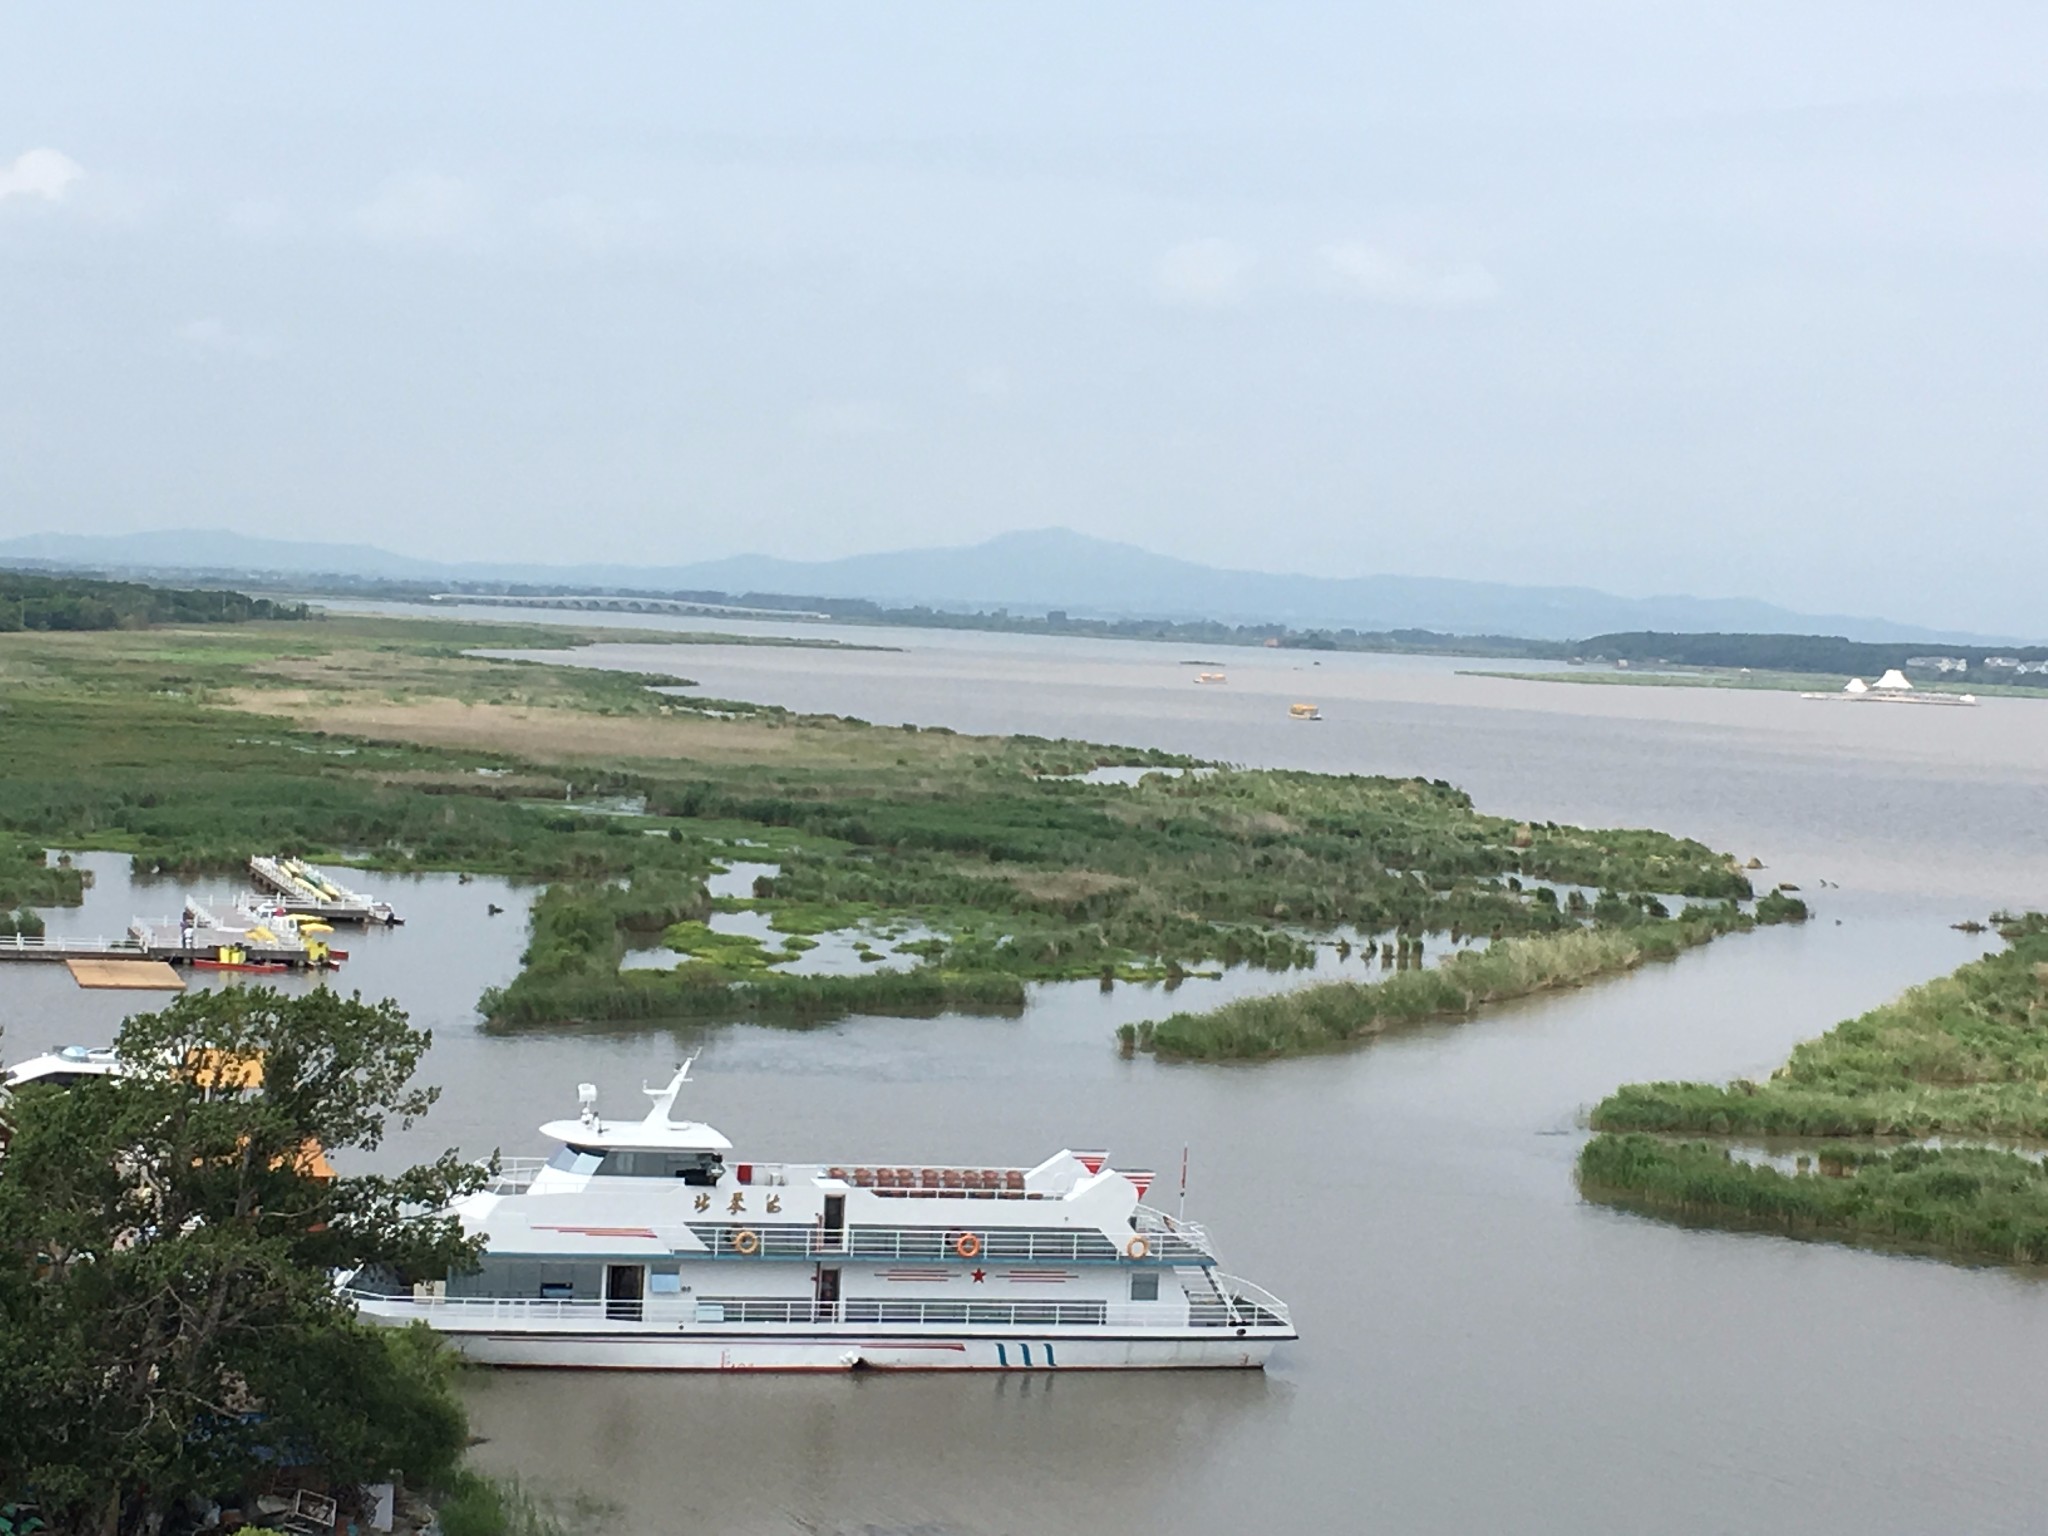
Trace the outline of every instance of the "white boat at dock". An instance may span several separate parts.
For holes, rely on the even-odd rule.
[[[402,922],[389,903],[346,887],[325,872],[296,858],[255,856],[248,861],[251,877],[259,887],[274,894],[290,914],[338,923],[396,925]]]
[[[1065,1149],[1032,1168],[918,1167],[736,1161],[728,1138],[707,1124],[671,1118],[690,1067],[685,1062],[639,1121],[600,1120],[593,1086],[580,1086],[581,1115],[540,1128],[559,1147],[548,1160],[504,1163],[489,1188],[458,1202],[452,1211],[486,1245],[477,1269],[415,1285],[365,1271],[340,1282],[365,1318],[391,1327],[425,1321],[473,1360],[494,1365],[681,1370],[1262,1368],[1275,1344],[1297,1338],[1287,1307],[1262,1289],[1222,1272],[1206,1230],[1141,1203],[1153,1176],[1108,1168],[1103,1154]]]

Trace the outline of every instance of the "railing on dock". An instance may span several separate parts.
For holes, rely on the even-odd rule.
[[[0,936],[0,958],[56,959],[75,956],[144,958],[146,951],[131,938],[111,939],[103,937],[85,938],[14,934]]]

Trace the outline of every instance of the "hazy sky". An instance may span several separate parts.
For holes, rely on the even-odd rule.
[[[433,556],[685,560],[749,550],[815,557],[1061,523],[1218,563],[1340,574],[1386,571],[1736,595],[1983,630],[2040,633],[2048,552],[2048,5],[1869,0],[1721,3],[1070,4],[107,6],[69,2],[0,12],[0,533],[205,525],[374,542]]]

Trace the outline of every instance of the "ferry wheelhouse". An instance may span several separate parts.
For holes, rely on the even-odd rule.
[[[1110,1169],[1099,1152],[1064,1150],[1031,1168],[863,1166],[742,1161],[710,1125],[671,1117],[690,1066],[683,1065],[639,1122],[600,1119],[593,1086],[580,1085],[581,1115],[540,1128],[559,1147],[549,1159],[502,1163],[492,1186],[455,1204],[455,1215],[486,1244],[477,1269],[413,1285],[362,1272],[341,1281],[365,1318],[395,1327],[424,1320],[474,1360],[495,1365],[681,1370],[1008,1369],[1262,1367],[1276,1344],[1297,1337],[1287,1306],[1256,1286],[1222,1272],[1206,1230],[1141,1203],[1152,1175]]]

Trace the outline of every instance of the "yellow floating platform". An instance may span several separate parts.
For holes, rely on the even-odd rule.
[[[79,987],[97,989],[183,991],[186,983],[169,964],[159,960],[70,958],[65,964]]]

